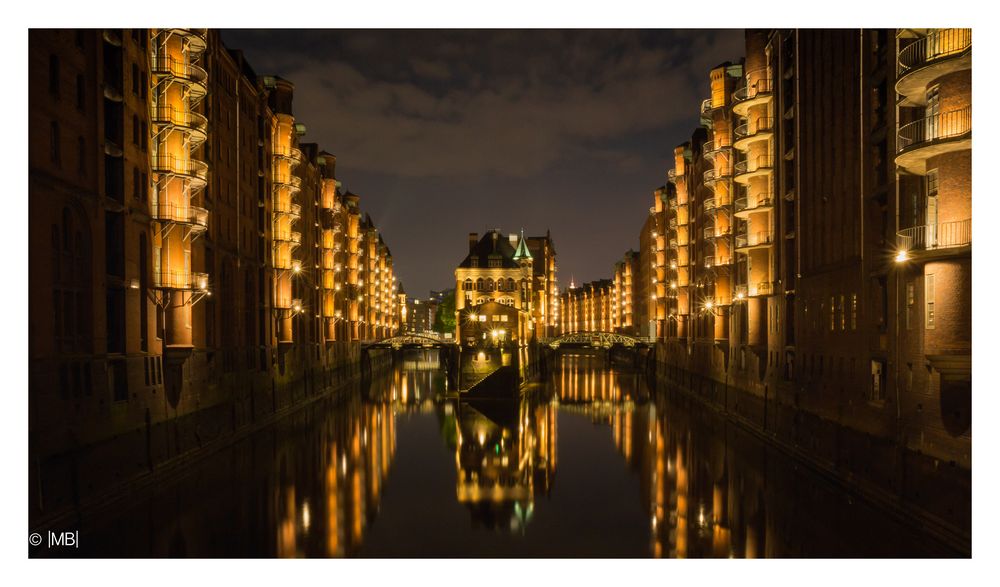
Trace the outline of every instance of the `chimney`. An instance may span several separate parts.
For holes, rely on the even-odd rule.
[[[478,242],[478,233],[469,233],[469,249],[470,253],[472,252]]]

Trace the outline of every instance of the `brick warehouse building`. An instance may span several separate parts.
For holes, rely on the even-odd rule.
[[[399,328],[400,312],[391,255],[376,227],[360,210],[358,196],[340,190],[334,156],[300,140],[306,130],[292,112],[293,83],[256,74],[240,53],[224,47],[215,30],[108,30],[34,30],[30,31],[29,252],[29,362],[32,519],[53,515],[222,436],[259,422],[356,373],[359,341],[386,337]]]
[[[967,29],[874,30],[747,30],[744,59],[720,64],[707,73],[708,95],[699,110],[700,126],[675,150],[666,188],[658,189],[640,232],[631,287],[633,334],[657,336],[657,366],[663,377],[844,480],[961,541],[969,541],[971,493],[971,32]],[[560,303],[574,312],[561,322],[562,331],[585,330],[585,290],[564,291]],[[623,283],[622,263],[617,263],[614,283]]]

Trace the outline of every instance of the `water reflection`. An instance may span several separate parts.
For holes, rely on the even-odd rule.
[[[317,402],[207,459],[174,483],[162,485],[112,512],[90,515],[81,520],[81,548],[77,553],[38,552],[34,555],[137,556],[645,556],[664,557],[911,556],[955,554],[767,447],[758,440],[668,390],[651,394],[637,373],[608,364],[604,354],[563,354],[550,379],[512,401],[465,401],[449,395],[434,351],[407,354],[399,367],[367,387]]]

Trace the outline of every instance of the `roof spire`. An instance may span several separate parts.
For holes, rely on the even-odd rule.
[[[522,259],[532,260],[532,256],[529,251],[525,240],[522,227],[520,235],[520,240],[513,258],[516,262]]]

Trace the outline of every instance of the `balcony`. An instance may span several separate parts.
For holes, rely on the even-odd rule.
[[[767,175],[773,170],[773,163],[769,155],[761,155],[754,158],[736,163],[734,171],[734,182],[745,185],[749,183],[750,179]]]
[[[668,170],[667,175],[668,182],[672,183],[676,183],[676,169],[672,169]]]
[[[703,175],[703,181],[705,185],[711,189],[714,189],[715,183],[725,180],[731,177],[732,173],[731,169],[729,165],[725,165],[720,168],[710,169],[706,170]]]
[[[773,84],[767,68],[761,68],[746,73],[745,84],[733,93],[733,112],[739,116],[745,116],[751,107],[766,104],[773,96]]]
[[[700,109],[700,124],[707,128],[712,128],[713,124],[712,113],[713,107],[711,98],[702,101]]]
[[[173,34],[183,38],[185,42],[185,50],[189,53],[199,54],[205,51],[207,47],[207,29],[196,29],[174,28],[169,30]]]
[[[208,122],[204,115],[184,109],[179,109],[169,105],[159,105],[152,108],[151,116],[153,124],[165,127],[169,130],[179,130],[186,133],[189,138],[192,150],[203,143],[207,137],[206,133]]]
[[[297,246],[301,244],[301,233],[299,232],[289,231],[291,232],[276,232],[274,238],[275,241],[281,243],[288,243],[292,245]]]
[[[207,273],[176,271],[153,271],[152,276],[152,287],[156,289],[198,291],[208,291],[209,283]]]
[[[770,247],[773,241],[773,235],[772,231],[760,231],[752,233],[742,233],[736,235],[736,248],[738,252],[747,253],[751,250],[759,248]]]
[[[926,162],[929,158],[946,153],[971,149],[972,130],[971,125],[971,105],[964,108],[930,116],[901,126],[898,132],[896,164],[909,172],[924,175],[926,171]]]
[[[771,192],[760,193],[754,196],[746,196],[735,199],[735,215],[740,218],[747,218],[751,213],[770,211],[773,207],[773,201]]]
[[[748,292],[750,297],[773,295],[777,289],[775,282],[769,281],[764,281],[751,285]]]
[[[151,157],[151,166],[154,173],[169,175],[188,179],[192,182],[192,187],[199,188],[203,187],[207,184],[208,166],[203,162],[193,159],[178,158],[170,154],[158,154]]]
[[[704,212],[710,212],[716,208],[715,200],[714,196],[710,198],[706,198],[703,202]]]
[[[755,121],[742,124],[735,127],[734,132],[735,141],[733,145],[737,150],[746,151],[752,143],[759,141],[770,139],[773,134],[774,120],[772,117],[759,117]]]
[[[715,161],[716,156],[728,156],[731,152],[732,147],[729,145],[722,145],[717,147],[714,140],[709,140],[703,144],[703,154],[706,159]]]
[[[278,159],[283,159],[291,162],[293,167],[303,162],[304,156],[300,149],[293,147],[283,147],[275,145],[272,152],[273,156]]]
[[[209,213],[207,209],[190,205],[178,206],[174,204],[166,202],[162,202],[157,205],[152,207],[151,215],[155,220],[190,226],[194,231],[201,232],[207,229],[208,223]]]
[[[287,189],[293,193],[298,193],[301,189],[301,178],[292,174],[279,172],[274,172],[272,181],[275,189]]]
[[[959,221],[946,222],[930,225],[925,225],[908,228],[897,232],[897,245],[899,249],[915,255],[922,251],[935,251],[945,249],[953,249],[971,246],[971,218]]]
[[[931,33],[916,40],[902,49],[898,57],[898,76],[896,84],[896,92],[905,97],[904,106],[917,106],[926,104],[926,90],[928,85],[936,79],[946,74],[971,68],[971,29],[937,29]]]
[[[188,91],[189,103],[195,106],[207,93],[206,83],[208,76],[206,70],[199,66],[192,63],[177,59],[169,55],[161,53],[153,56],[151,67],[153,76],[166,78],[185,85]]]
[[[727,257],[706,256],[704,259],[704,267],[707,269],[723,268],[727,268],[731,263],[731,259]]]

